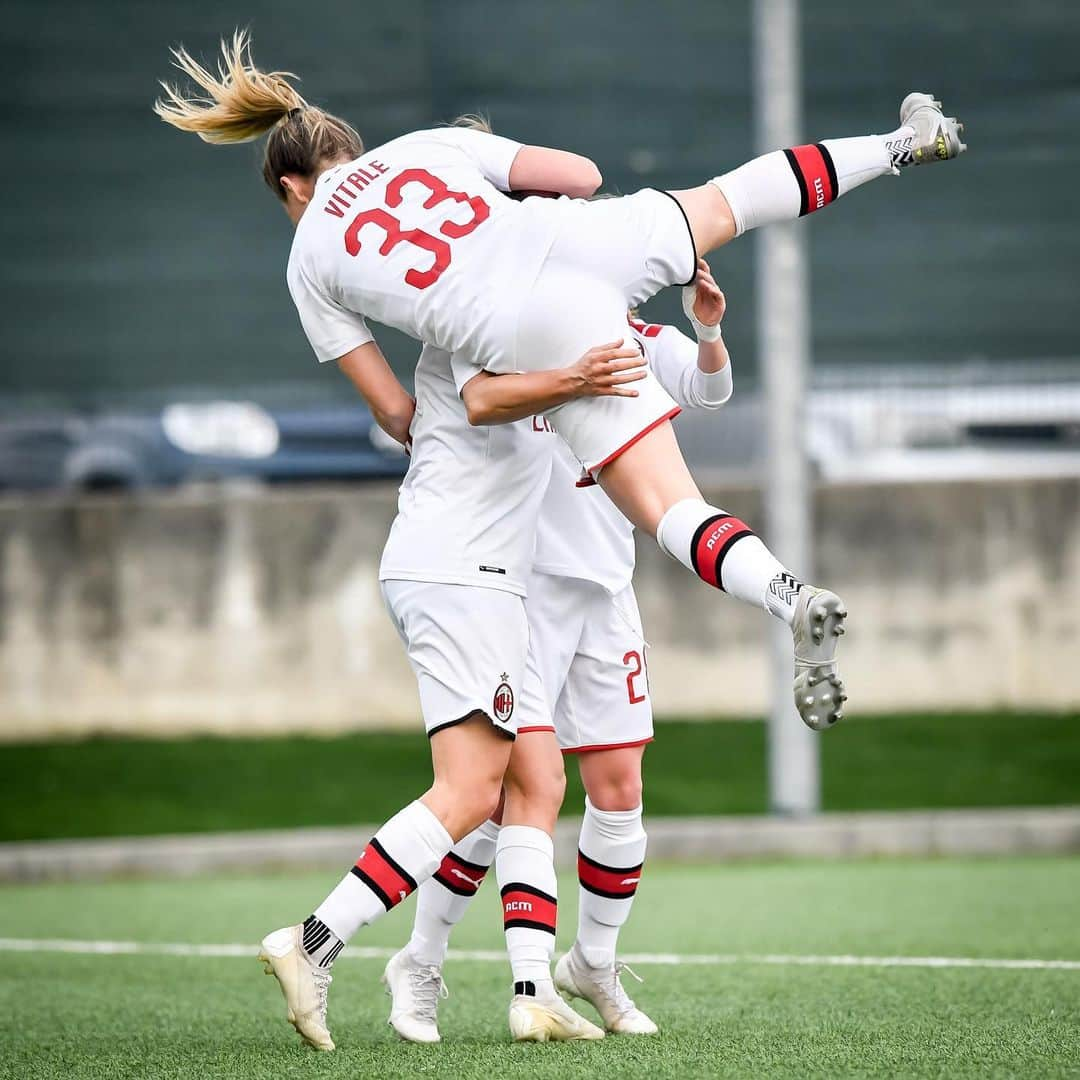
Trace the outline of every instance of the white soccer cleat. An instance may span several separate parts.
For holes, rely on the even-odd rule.
[[[514,1041],[525,1042],[574,1041],[603,1039],[604,1031],[577,1013],[548,984],[549,988],[539,996],[517,994],[512,998],[509,1009],[509,1026]]]
[[[557,962],[554,977],[555,985],[560,992],[569,997],[583,998],[591,1003],[603,1019],[607,1031],[615,1034],[638,1035],[656,1035],[659,1027],[638,1008],[623,988],[620,975],[624,970],[637,977],[626,965],[617,962],[611,968],[596,968],[589,966],[576,945]]]
[[[263,938],[258,958],[264,965],[265,972],[276,977],[287,1005],[287,1019],[306,1042],[316,1050],[331,1051],[336,1048],[327,1027],[327,994],[332,978],[329,972],[311,963],[302,948],[302,924],[277,930]]]
[[[813,730],[818,731],[831,727],[843,717],[843,704],[847,699],[843,682],[837,670],[836,654],[840,636],[845,633],[846,608],[839,597],[830,591],[803,585],[799,591],[792,628],[795,658],[794,694],[796,707],[802,720]]]
[[[930,94],[914,92],[907,95],[900,107],[900,124],[910,126],[915,132],[915,138],[911,150],[911,163],[920,164],[953,159],[966,151],[967,147],[961,140],[963,125],[954,117],[944,117],[941,103]]]
[[[381,980],[392,1000],[392,1007],[388,1022],[402,1039],[409,1042],[429,1044],[441,1042],[437,1023],[437,1010],[439,998],[448,996],[439,966],[417,964],[406,949],[402,949],[388,961]]]

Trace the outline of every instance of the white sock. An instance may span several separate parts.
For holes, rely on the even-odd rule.
[[[436,816],[421,801],[414,801],[383,825],[368,844],[355,865],[315,911],[314,915],[342,941],[347,941],[362,926],[371,923],[404,899],[423,881],[435,872],[452,843],[451,837]]]
[[[768,153],[709,181],[721,190],[733,212],[737,236],[753,228],[794,219],[822,208],[859,185],[883,175],[897,172],[900,166],[910,163],[914,131],[907,126],[887,135],[873,135],[830,140]]]
[[[554,953],[557,912],[557,886],[553,860],[553,845],[551,837],[541,829],[527,826],[505,825],[500,830],[496,846],[495,869],[503,905],[505,935],[515,986],[515,993],[535,993],[551,984],[551,963]]]
[[[442,967],[453,927],[460,921],[494,859],[499,828],[495,822],[488,820],[459,842],[444,858],[433,876],[419,886],[413,930],[407,949],[414,960],[421,964]]]
[[[577,942],[580,951],[589,966],[609,968],[615,964],[618,932],[629,917],[640,877],[648,840],[642,824],[642,806],[626,811],[598,811],[586,797],[579,842],[578,866],[579,886],[579,916]]]
[[[657,541],[662,550],[685,565],[707,583],[739,599],[765,610],[791,625],[802,583],[785,568],[745,523],[722,510],[697,499],[687,499],[673,505],[662,518],[657,529]]]

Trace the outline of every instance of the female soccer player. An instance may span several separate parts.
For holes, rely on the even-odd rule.
[[[431,789],[382,828],[344,879],[302,924],[275,931],[264,940],[261,957],[286,994],[289,1020],[313,1047],[334,1049],[325,1014],[331,968],[347,939],[418,886],[426,891],[423,869],[457,892],[479,886],[478,871],[448,847],[493,811],[503,788],[502,827],[497,841],[480,830],[470,835],[469,858],[493,862],[504,900],[506,937],[515,990],[508,1012],[515,1040],[601,1039],[604,1032],[572,1010],[556,992],[551,976],[557,903],[552,836],[565,788],[562,762],[540,680],[532,658],[523,599],[533,560],[534,537],[557,439],[545,423],[478,427],[469,423],[456,378],[479,381],[470,367],[462,374],[448,354],[426,345],[417,364],[410,464],[378,572],[384,597],[417,679],[422,714],[430,740],[436,780]],[[641,378],[644,361],[637,349],[615,345],[594,349],[566,371],[564,397],[632,393],[626,384]],[[417,983],[420,998],[432,984],[430,972],[403,972],[399,981]],[[466,755],[487,752],[478,770]],[[500,740],[497,754],[486,744],[490,732]],[[458,781],[462,775],[481,779],[470,788]]]
[[[404,409],[396,414],[379,401],[391,374],[365,320],[373,318],[492,373],[548,370],[570,363],[598,342],[622,340],[626,310],[668,286],[693,280],[697,258],[751,229],[814,212],[867,181],[918,164],[954,158],[964,150],[959,126],[928,94],[910,93],[900,107],[901,126],[888,134],[829,140],[764,155],[697,187],[671,192],[651,190],[591,204],[575,197],[593,194],[602,179],[593,162],[566,151],[530,146],[479,131],[452,129],[413,132],[368,152],[352,127],[305,101],[282,73],[265,73],[253,66],[244,33],[223,47],[223,64],[217,77],[179,49],[175,61],[209,96],[192,98],[169,86],[154,110],[168,123],[215,143],[244,142],[269,131],[262,173],[296,227],[287,276],[306,333],[320,362],[334,360],[351,374],[392,432],[403,438]],[[651,376],[633,399],[570,400],[545,414],[625,516],[704,581],[781,618],[792,629],[795,649],[795,704],[805,722],[816,729],[831,726],[841,715],[830,679],[845,612],[838,596],[808,587],[783,567],[744,523],[705,502],[683,461],[668,421],[677,407]],[[507,191],[549,191],[571,199],[513,201]]]
[[[958,126],[928,94],[910,94],[901,105],[901,127],[887,135],[832,140],[765,155],[700,186],[677,192],[648,191],[592,204],[577,200],[600,186],[594,163],[564,151],[521,145],[494,135],[457,129],[414,132],[368,152],[351,126],[304,101],[282,73],[263,73],[252,64],[244,34],[223,45],[224,63],[217,77],[179,49],[176,62],[209,96],[192,98],[170,88],[154,108],[162,119],[209,142],[242,142],[269,132],[262,173],[296,227],[287,280],[307,335],[320,361],[336,360],[367,397],[379,422],[404,442],[411,412],[365,321],[369,316],[494,374],[522,371],[547,376],[599,342],[623,341],[626,310],[669,285],[692,281],[698,258],[752,228],[810,213],[871,178],[963,152]],[[678,408],[654,377],[647,376],[633,398],[559,399],[544,413],[623,514],[706,582],[771,612],[791,626],[795,648],[795,702],[810,727],[827,727],[840,717],[835,652],[845,613],[836,595],[811,588],[786,571],[745,524],[704,501],[684,463],[668,421]],[[508,760],[505,736],[493,724],[466,722],[440,732],[432,743],[435,785],[381,829],[359,861],[378,870],[356,876],[369,890],[354,896],[360,923],[372,920],[435,871],[452,844],[484,821]],[[322,995],[286,941],[267,941],[292,1012]],[[517,202],[506,196],[512,190],[539,190],[576,198]]]
[[[584,491],[575,486],[580,470],[565,444],[559,443],[536,525],[536,548],[525,603],[532,652],[543,680],[547,709],[533,717],[540,700],[534,695],[523,698],[519,732],[553,722],[562,752],[576,756],[587,798],[579,843],[579,920],[575,943],[556,968],[554,984],[565,995],[587,998],[599,1012],[608,1031],[623,1034],[655,1034],[658,1027],[625,993],[615,952],[619,931],[630,915],[645,856],[646,836],[642,820],[642,758],[653,735],[651,700],[645,668],[645,643],[632,582],[635,557],[632,527],[596,485]],[[443,986],[442,967],[451,933],[479,888],[503,835],[494,822],[487,822],[456,845],[437,873],[420,887],[411,941],[388,962],[383,978],[393,999],[389,1023],[404,1039],[419,1042],[438,1042],[437,1009]],[[631,335],[663,385],[682,406],[717,409],[727,402],[733,389],[729,357],[719,329],[726,302],[702,259],[695,285],[684,289],[684,305],[698,331],[696,343],[674,328],[631,321]],[[532,431],[547,426],[521,419],[529,408],[514,377],[479,374],[463,388],[470,420]],[[541,788],[535,797],[539,802],[553,790]],[[534,945],[545,941],[533,930]]]

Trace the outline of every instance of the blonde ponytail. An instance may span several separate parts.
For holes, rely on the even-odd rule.
[[[153,110],[161,119],[180,130],[194,132],[207,143],[244,143],[270,131],[264,152],[263,179],[281,200],[286,198],[280,178],[291,175],[311,177],[332,164],[353,160],[363,153],[363,143],[358,133],[346,122],[306,102],[288,80],[298,77],[288,72],[264,72],[253,66],[248,32],[236,30],[230,43],[222,39],[217,77],[196,61],[182,46],[173,50],[175,65],[209,96],[191,96],[163,82],[165,97],[154,102]]]
[[[207,97],[191,96],[162,81],[165,97],[154,102],[154,111],[164,121],[181,130],[195,133],[208,143],[238,143],[252,140],[266,132],[296,109],[303,109],[308,104],[287,80],[297,77],[287,72],[261,72],[251,61],[249,34],[238,29],[230,42],[223,40],[221,44],[222,57],[216,76],[195,60],[182,46],[172,50],[175,66],[206,92]]]

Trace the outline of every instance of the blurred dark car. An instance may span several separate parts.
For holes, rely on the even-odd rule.
[[[245,477],[270,483],[395,478],[403,476],[408,463],[402,449],[380,430],[367,410],[352,404],[268,408],[252,402],[231,400],[171,404],[154,411],[108,412],[85,415],[58,412],[0,417],[0,490],[108,490],[174,486],[183,483]]]

